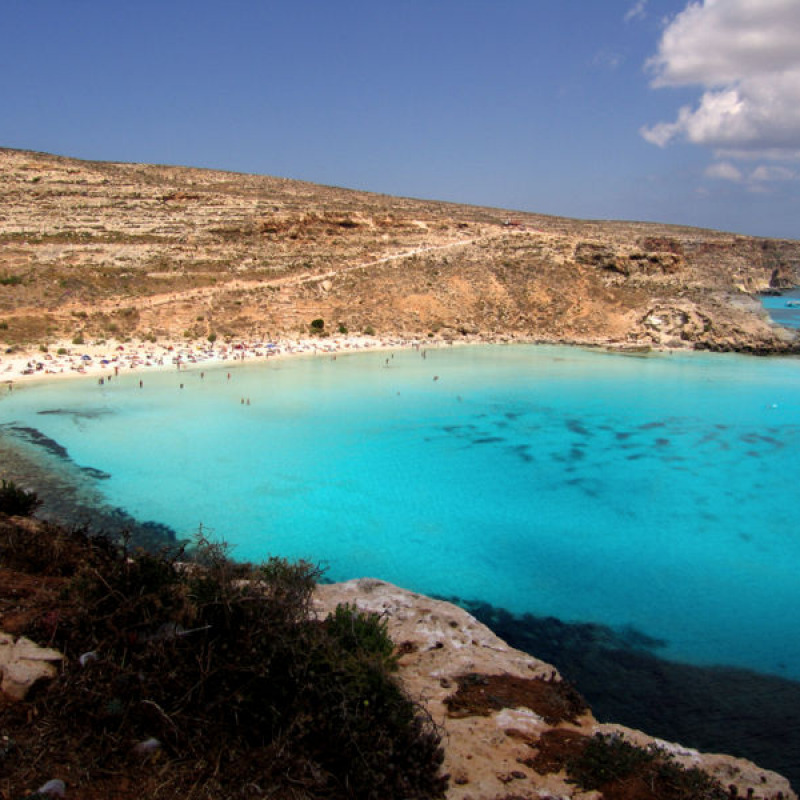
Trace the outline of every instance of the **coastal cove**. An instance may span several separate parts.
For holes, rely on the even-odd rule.
[[[800,603],[794,575],[800,562],[800,543],[794,533],[793,482],[800,460],[800,361],[682,353],[630,356],[571,348],[516,345],[383,352],[122,376],[99,386],[95,380],[46,383],[15,389],[0,404],[5,436],[35,431],[63,448],[62,458],[81,466],[96,492],[134,517],[167,525],[181,538],[189,538],[201,527],[233,545],[233,557],[256,561],[273,554],[324,562],[333,581],[371,575],[420,591],[482,600],[518,613],[529,612],[632,629],[663,643],[662,652],[686,662],[735,665],[800,679],[800,642],[769,643],[781,638],[767,620],[786,618]]]
[[[272,554],[322,562],[331,581],[371,575],[425,594],[452,597],[508,625],[509,615],[594,627],[585,640],[698,669],[718,667],[761,673],[784,687],[800,680],[800,643],[796,636],[796,610],[800,605],[800,542],[795,532],[794,483],[800,461],[800,360],[680,352],[633,355],[561,346],[489,345],[426,349],[422,347],[121,374],[100,385],[96,378],[16,386],[0,400],[0,443],[21,460],[68,481],[85,509],[97,504],[165,527],[182,540],[202,531],[231,543],[234,558],[259,561]]]

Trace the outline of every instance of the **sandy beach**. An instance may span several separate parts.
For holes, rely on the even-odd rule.
[[[394,349],[408,347],[436,347],[442,342],[398,337],[343,336],[335,338],[282,339],[267,341],[236,340],[222,343],[198,342],[182,342],[110,341],[78,345],[57,341],[45,351],[37,349],[20,349],[0,355],[0,384],[9,392],[16,385],[34,381],[88,377],[104,380],[126,374],[168,370],[188,370],[203,366],[209,367],[301,355],[335,355],[341,353]]]

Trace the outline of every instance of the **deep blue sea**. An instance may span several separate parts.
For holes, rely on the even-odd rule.
[[[139,519],[164,523],[183,539],[203,530],[232,544],[234,558],[257,561],[276,555],[322,562],[332,581],[371,575],[418,591],[476,603],[519,619],[546,620],[603,631],[607,640],[692,668],[739,668],[796,682],[800,677],[800,495],[800,360],[695,353],[634,356],[564,347],[485,345],[386,352],[291,359],[215,369],[122,376],[101,386],[94,380],[63,381],[19,388],[0,399],[0,434],[44,448],[66,468],[80,466],[93,494]]]

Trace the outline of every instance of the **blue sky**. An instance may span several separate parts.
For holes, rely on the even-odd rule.
[[[2,0],[3,46],[0,50],[0,146],[46,151],[87,159],[191,165],[273,175],[373,191],[585,218],[658,220],[770,236],[800,238],[800,46],[800,0],[393,0],[294,0],[290,2],[260,0]]]

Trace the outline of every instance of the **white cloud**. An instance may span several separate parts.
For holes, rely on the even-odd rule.
[[[681,107],[674,122],[661,122],[642,128],[641,133],[646,140],[663,147],[680,137],[694,144],[710,146],[729,157],[796,158],[800,156],[800,4],[797,0],[695,0],[669,22],[664,30],[657,54],[646,62],[654,87],[700,86],[704,91],[697,104]]]
[[[729,162],[718,162],[709,166],[705,171],[705,175],[711,178],[738,182],[742,180],[742,173],[737,167]]]
[[[798,176],[797,172],[786,167],[774,165],[762,165],[753,170],[750,176],[750,180],[755,181],[766,181],[770,182],[775,181],[784,181],[797,180]]]
[[[658,53],[648,61],[648,68],[654,72],[654,86],[681,86],[699,84],[711,87],[726,85],[748,77],[778,73],[800,65],[800,54],[797,43],[800,32],[800,4],[795,0],[706,0],[702,2],[690,2],[686,9],[671,20],[663,34]]]
[[[720,180],[743,184],[748,191],[758,193],[766,193],[772,188],[768,185],[778,182],[793,181],[800,179],[800,175],[797,171],[784,166],[774,165],[761,165],[752,170],[746,176],[740,168],[728,161],[717,161],[707,167],[704,173],[705,177],[716,180]]]
[[[624,22],[630,22],[637,19],[641,19],[645,17],[645,11],[647,0],[638,0],[626,13],[624,17]]]

